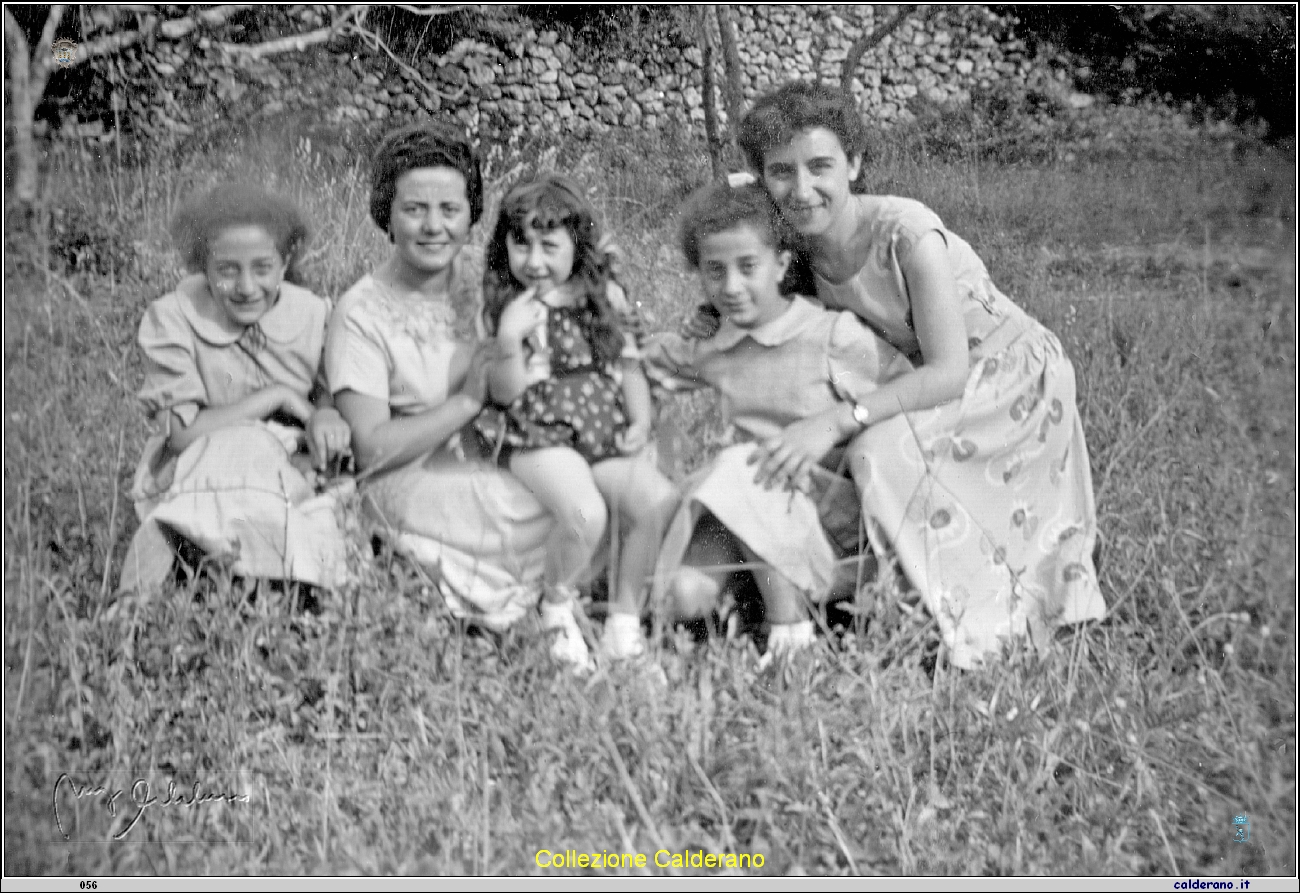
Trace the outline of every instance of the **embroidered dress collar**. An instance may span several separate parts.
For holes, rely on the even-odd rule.
[[[823,308],[809,299],[796,295],[785,312],[775,319],[755,328],[742,328],[724,319],[718,331],[707,343],[716,350],[722,351],[731,349],[747,337],[764,346],[777,346],[794,338],[821,315]]]
[[[183,279],[176,290],[182,312],[194,331],[203,340],[218,347],[232,345],[245,336],[247,327],[232,324],[208,289],[206,279],[202,274],[194,274]],[[274,306],[262,316],[256,325],[269,341],[284,344],[294,343],[312,322],[313,316],[309,309],[311,301],[318,300],[310,291],[284,281],[281,286],[279,298]]]

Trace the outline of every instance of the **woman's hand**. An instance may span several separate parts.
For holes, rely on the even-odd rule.
[[[649,422],[632,422],[624,431],[616,435],[615,444],[622,455],[634,455],[639,453],[649,444],[651,433],[651,427]]]
[[[822,414],[791,423],[778,435],[761,442],[749,459],[749,464],[759,464],[754,480],[768,489],[777,486],[806,492],[810,491],[812,469],[841,440],[841,434],[833,420],[833,414]]]
[[[720,314],[711,304],[702,304],[697,306],[694,314],[683,322],[678,333],[684,338],[696,340],[706,340],[713,337],[719,329],[721,321]]]
[[[546,308],[537,298],[536,287],[530,287],[522,292],[504,308],[497,326],[497,339],[504,345],[510,347],[521,344],[526,337],[545,323],[547,316]]]
[[[351,429],[338,411],[332,407],[323,407],[316,410],[311,416],[306,427],[307,442],[315,469],[324,472],[335,458],[348,454],[351,449]]]
[[[489,373],[493,365],[502,355],[502,350],[498,342],[487,339],[476,346],[470,360],[465,379],[458,394],[469,399],[481,407],[487,401],[489,384]]]

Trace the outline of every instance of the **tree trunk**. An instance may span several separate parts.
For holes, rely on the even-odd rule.
[[[722,156],[715,99],[716,88],[714,66],[714,50],[712,37],[709,27],[708,6],[700,6],[697,22],[703,59],[702,72],[703,105],[706,139],[714,179],[720,179],[726,174],[725,163]]]
[[[892,18],[868,34],[865,34],[852,44],[841,67],[840,88],[847,95],[851,95],[852,80],[864,54],[877,45],[901,26],[907,17],[917,10],[917,5],[910,4],[901,6]],[[928,15],[929,6],[922,16]]]
[[[714,5],[723,54],[725,76],[723,93],[728,120],[728,143],[734,160],[737,153],[737,137],[739,124],[744,114],[744,98],[741,80],[741,65],[731,7],[727,5]]]
[[[21,215],[30,216],[36,202],[39,182],[39,171],[34,134],[34,111],[47,83],[53,61],[52,55],[34,58],[22,28],[6,8],[3,14],[10,92],[10,119],[13,129],[13,144],[15,156],[14,189],[16,209]],[[65,6],[55,5],[50,9],[37,49],[53,53],[50,48]]]

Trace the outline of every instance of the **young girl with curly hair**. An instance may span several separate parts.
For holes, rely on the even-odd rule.
[[[165,581],[178,543],[185,540],[209,556],[232,559],[232,572],[245,577],[282,579],[329,587],[344,580],[342,537],[329,496],[317,495],[314,476],[350,450],[350,428],[333,406],[320,369],[330,302],[291,282],[307,238],[307,227],[294,204],[257,186],[224,184],[189,202],[176,217],[172,234],[191,272],[175,289],[150,304],[138,331],[147,371],[139,399],[157,427],[138,466],[132,495],[142,524],[124,564],[121,588],[145,590]]]
[[[543,627],[559,631],[553,650],[560,659],[584,666],[589,656],[573,615],[576,587],[595,556],[611,516],[623,525],[603,651],[612,658],[633,657],[643,649],[639,612],[663,529],[676,497],[675,489],[657,468],[651,447],[652,403],[630,326],[630,305],[613,275],[593,207],[568,180],[555,174],[516,187],[505,197],[486,255],[484,297],[486,326],[495,336],[500,355],[489,372],[490,404],[479,417],[477,429],[499,452],[499,457],[553,515],[557,523],[547,552],[542,609]]]

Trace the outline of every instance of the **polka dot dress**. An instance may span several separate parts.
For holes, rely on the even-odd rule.
[[[621,387],[608,368],[597,365],[588,333],[583,328],[578,308],[548,308],[547,333],[552,376],[530,386],[507,407],[489,406],[478,417],[475,426],[493,447],[500,445],[500,462],[506,464],[513,452],[560,446],[571,447],[591,463],[619,455],[615,439],[628,425]]]

